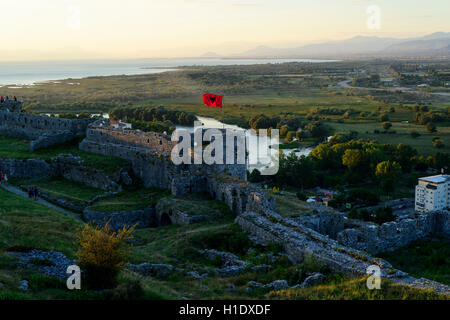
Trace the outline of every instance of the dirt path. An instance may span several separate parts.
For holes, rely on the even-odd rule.
[[[83,221],[82,220],[78,214],[62,208],[47,201],[43,199],[37,199],[36,202],[52,209],[61,213],[65,215],[73,218],[79,221]],[[16,187],[10,185],[0,184],[0,188],[1,187],[6,190],[17,195],[28,199],[28,194],[25,192]]]

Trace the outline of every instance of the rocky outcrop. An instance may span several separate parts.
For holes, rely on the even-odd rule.
[[[19,258],[18,266],[24,268],[37,269],[43,273],[47,276],[57,277],[61,279],[67,279],[67,269],[69,266],[74,264],[74,261],[66,257],[63,253],[51,250],[47,251],[34,249],[27,252],[8,252],[11,254]]]

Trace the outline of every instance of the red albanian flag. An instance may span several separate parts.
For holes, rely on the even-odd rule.
[[[203,103],[208,106],[211,107],[217,107],[222,108],[222,103],[223,97],[222,95],[208,94],[204,94],[203,97]]]

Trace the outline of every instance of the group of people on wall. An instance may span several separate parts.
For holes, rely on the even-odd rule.
[[[2,103],[10,100],[9,97],[10,96],[7,96],[3,97],[5,96],[0,96],[0,103]],[[17,102],[17,97],[15,96],[11,99],[16,102]]]
[[[0,173],[0,183],[1,183],[4,184],[2,183],[6,184],[8,183],[8,179],[7,174],[2,171]]]

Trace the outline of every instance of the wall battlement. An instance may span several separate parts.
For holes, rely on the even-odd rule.
[[[109,128],[106,126],[95,123],[90,126],[89,127],[86,134],[88,139],[92,142],[118,144],[124,146],[126,146],[149,149],[160,152],[170,153],[176,143],[171,141],[171,136],[166,134],[153,132],[143,132],[135,130],[125,130]]]
[[[21,101],[7,100],[0,103],[0,111],[20,112],[22,111],[22,103]]]
[[[206,184],[198,184],[202,177],[209,176],[213,174],[226,174],[245,181],[246,179],[246,164],[215,164],[211,165],[201,164],[185,164],[175,165],[172,161],[170,155],[173,148],[177,143],[172,141],[169,135],[151,132],[146,133],[135,130],[125,130],[109,128],[107,123],[103,120],[92,124],[88,127],[86,137],[80,144],[80,149],[84,151],[125,159],[131,162],[134,174],[142,180],[145,187],[157,187],[171,190],[175,194],[203,191],[207,190]]]
[[[48,147],[53,145],[70,141],[85,134],[87,127],[93,120],[89,119],[77,120],[57,118],[47,116],[30,114],[19,112],[13,112],[6,108],[0,108],[0,135],[23,139],[31,140],[30,146],[30,150],[34,150]]]

